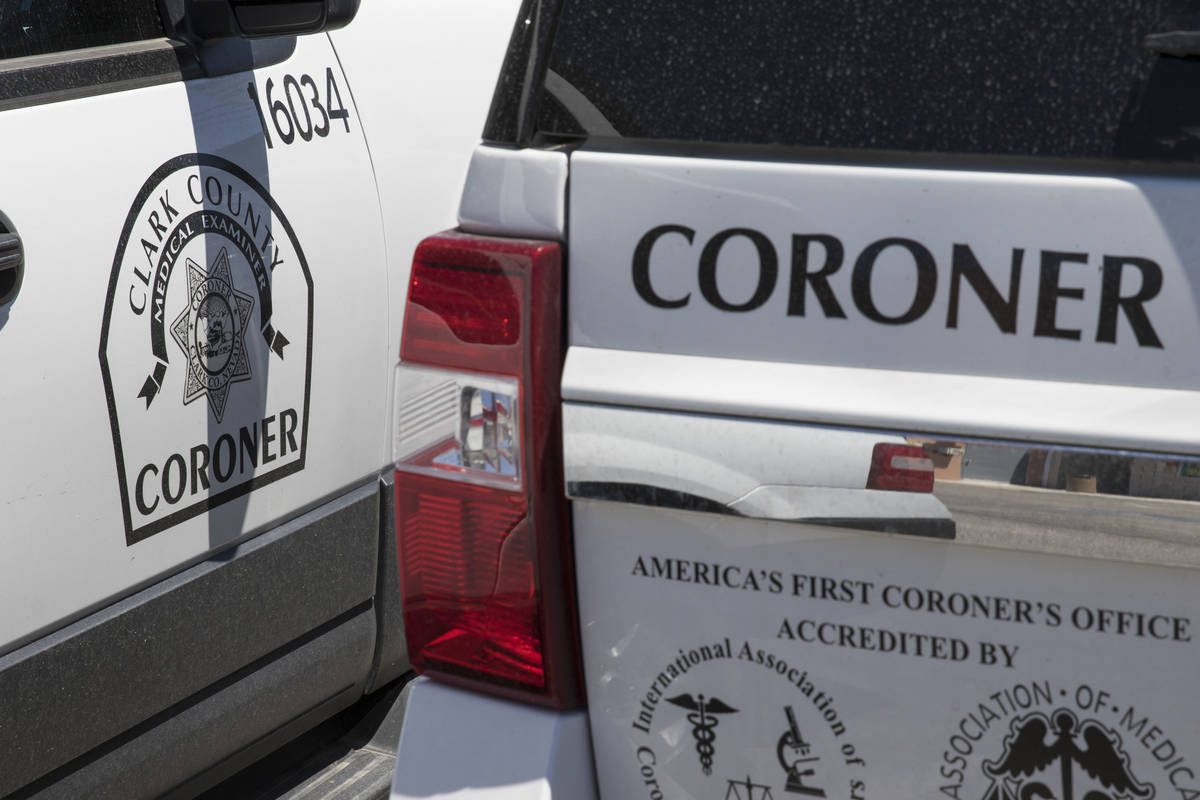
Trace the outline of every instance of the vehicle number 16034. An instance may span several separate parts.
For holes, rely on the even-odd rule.
[[[350,132],[350,113],[344,105],[332,67],[326,69],[323,101],[317,82],[308,74],[295,75],[287,74],[282,78],[282,91],[278,91],[274,79],[268,78],[265,83],[264,96],[261,100],[255,81],[249,82],[247,89],[261,123],[267,147],[274,148],[272,130],[285,145],[291,145],[298,137],[307,143],[315,136],[324,138],[328,136],[335,121],[340,120],[346,133]],[[270,117],[270,126],[264,113],[264,103]]]

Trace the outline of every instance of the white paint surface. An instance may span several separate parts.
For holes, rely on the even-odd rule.
[[[565,235],[566,186],[568,161],[565,153],[527,149],[516,150],[481,145],[473,154],[459,212],[460,227],[469,232],[561,240]]]
[[[420,240],[454,226],[472,153],[478,145],[518,9],[519,0],[405,0],[401,2],[363,2],[353,24],[330,34],[363,120],[378,188],[378,203],[385,226],[387,269],[388,320],[386,339],[390,357],[380,365],[378,389],[390,404],[391,371],[398,353],[412,257]],[[379,443],[379,464],[390,463],[391,418],[389,414]]]
[[[1200,231],[1194,223],[1195,181],[1161,177],[1109,177],[762,162],[579,151],[570,157],[570,343],[587,347],[929,373],[1136,385],[1193,390],[1200,387],[1200,361],[1192,356],[1200,336],[1200,284],[1194,272],[1200,257]],[[937,278],[931,306],[918,320],[897,326],[870,321],[856,305],[850,285],[857,259],[871,243],[898,237],[919,242],[936,262]],[[721,311],[706,302],[699,287],[698,263],[706,245],[718,231],[749,228],[766,235],[778,260],[775,288],[763,305],[748,311]],[[1138,346],[1126,316],[1118,314],[1115,344],[1097,341],[1103,255],[1141,257],[1160,265],[1163,289],[1144,306],[1163,347]],[[844,262],[828,281],[846,318],[826,318],[810,285],[806,290],[804,315],[789,314],[793,235],[829,234],[843,243]],[[948,328],[952,254],[955,244],[967,244],[998,291],[1006,298],[1014,248],[1024,251],[1014,334],[1002,333],[970,286],[962,282],[957,327]],[[1084,291],[1082,299],[1061,296],[1055,304],[1058,328],[1080,331],[1080,341],[1034,336],[1043,250],[1084,253],[1087,262],[1063,265],[1059,285]],[[880,313],[899,317],[913,300],[916,287],[914,259],[895,247],[881,253],[869,283]],[[759,255],[747,238],[731,238],[717,257],[716,284],[728,303],[746,303],[760,283]],[[676,232],[659,238],[650,253],[650,283],[663,299],[688,302],[680,308],[656,308],[637,296],[630,271],[637,242],[651,229],[669,223],[694,230],[693,242]],[[1122,274],[1121,294],[1135,295],[1140,285],[1134,269]],[[808,272],[824,263],[822,248],[812,245]]]
[[[27,263],[23,287],[0,324],[0,412],[6,420],[5,458],[0,463],[0,648],[10,647],[272,526],[367,478],[381,467],[381,435],[386,423],[387,299],[382,225],[365,140],[327,36],[302,37],[289,60],[254,72],[172,84],[8,111],[0,115],[6,188],[0,206],[24,241]],[[120,234],[140,188],[162,163],[195,151],[216,155],[244,169],[269,192],[294,230],[313,279],[310,417],[305,468],[127,547],[114,445],[98,356],[104,310]],[[109,356],[114,376],[114,401],[132,472],[239,429],[291,405],[303,391],[307,325],[296,311],[304,281],[292,253],[275,268],[279,329],[293,342],[271,363],[261,333],[248,329],[252,379],[229,386],[229,405],[219,422],[203,396],[185,405],[184,354],[167,333],[169,364],[162,390],[149,409],[138,395],[143,378],[154,368],[148,322],[130,311],[130,273],[119,270],[113,292],[114,331]],[[278,100],[286,75],[313,75],[324,103],[326,69],[332,69],[350,112],[350,132],[335,120],[329,136],[267,148],[246,86],[253,80],[262,96],[268,79]],[[168,288],[166,314],[168,328],[186,304],[186,271],[181,264]],[[154,229],[139,218],[129,248],[135,253]],[[173,185],[169,201],[183,213],[193,203]],[[253,326],[259,325],[261,305],[250,280],[237,288],[255,298]]]
[[[0,465],[0,652],[6,651],[298,514],[373,476],[390,463],[391,384],[413,251],[419,239],[455,225],[463,177],[479,137],[518,5],[514,0],[365,3],[351,26],[328,35],[302,37],[289,60],[253,72],[176,83],[0,112],[5,190],[0,206],[24,241],[27,264],[23,288],[16,301],[0,310],[0,413],[6,421],[5,455]],[[140,188],[161,163],[194,151],[215,154],[245,169],[268,190],[296,232],[313,279],[310,421],[304,469],[127,547],[113,438],[97,354],[110,275],[121,229]],[[281,324],[291,343],[276,364],[254,362],[254,380],[231,385],[229,410],[218,424],[203,398],[183,405],[182,354],[171,339],[167,381],[145,420],[138,418],[138,389],[120,394],[121,436],[137,440],[129,455],[159,450],[163,459],[251,423],[265,396],[264,411],[302,357],[303,345]],[[246,86],[254,80],[270,125],[265,83],[273,81],[273,100],[285,102],[285,77],[311,75],[324,104],[327,68],[334,70],[351,129],[333,119],[330,136],[285,145],[273,128],[274,147],[268,149]],[[117,370],[149,372],[155,362],[146,347],[112,355]],[[168,402],[179,408],[170,421],[154,412]],[[113,302],[127,304],[127,285],[120,283]],[[278,266],[281,305],[289,276]],[[171,322],[178,312],[174,286],[168,300]],[[280,321],[295,308],[279,309]]]
[[[1027,441],[1052,442],[1200,455],[1200,429],[1190,423],[1200,405],[1200,393],[1188,390],[866,368],[832,366],[573,346],[569,349],[563,372],[563,395],[565,400],[837,425]]]
[[[587,716],[585,711],[553,712],[453,688],[420,678],[412,688],[405,714],[391,796],[393,800],[439,799],[444,800],[596,800]]]

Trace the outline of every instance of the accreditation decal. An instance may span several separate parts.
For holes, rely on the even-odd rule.
[[[231,161],[207,154],[185,154],[160,166],[138,191],[119,238],[106,299],[99,354],[111,426],[127,543],[133,544],[304,468],[307,437],[312,341],[313,283],[301,246],[280,206],[259,181]]]

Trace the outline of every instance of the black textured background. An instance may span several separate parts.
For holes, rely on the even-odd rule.
[[[155,0],[0,0],[0,60],[153,38],[164,36],[164,30]]]
[[[1147,33],[1200,29],[1200,3],[1193,0],[1098,0],[942,2],[935,0],[850,0],[822,3],[782,0],[699,2],[693,0],[565,0],[550,65],[598,106],[623,136],[696,141],[932,152],[1092,158],[1139,158],[1193,160],[1200,158],[1200,61],[1161,57],[1142,46]],[[543,102],[542,131],[578,133],[554,101]]]

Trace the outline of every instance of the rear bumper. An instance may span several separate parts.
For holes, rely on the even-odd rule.
[[[553,712],[438,684],[421,677],[408,688],[410,693],[404,717],[391,796],[392,800],[447,798],[467,800],[592,800],[598,799],[587,711]]]

